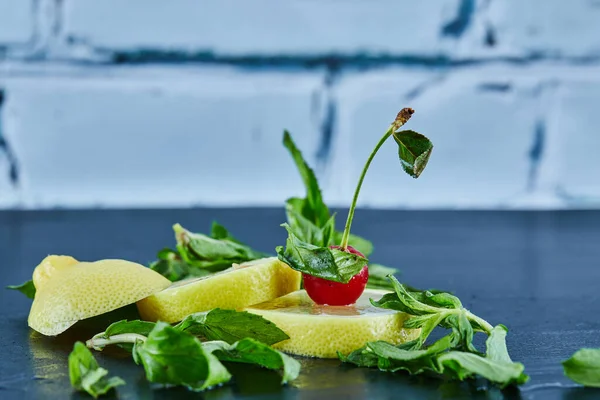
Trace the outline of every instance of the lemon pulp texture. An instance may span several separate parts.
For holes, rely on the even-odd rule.
[[[258,314],[271,321],[291,337],[273,346],[278,349],[292,354],[325,358],[337,358],[337,351],[345,355],[361,347],[370,341],[383,340],[397,345],[418,338],[420,329],[407,329],[403,327],[404,321],[411,316],[401,312],[373,307],[368,298],[379,300],[387,291],[367,289],[353,306],[331,306],[315,304],[304,290],[294,292],[282,297],[247,308],[247,311]]]
[[[234,266],[227,270],[207,277],[185,280],[175,283],[167,289],[142,300],[137,303],[138,309],[143,319],[151,321],[162,321],[171,323],[180,321],[188,315],[197,312],[210,310],[214,308],[233,309],[239,309],[279,297],[299,289],[302,274],[293,270],[286,264],[273,257],[253,261]]]
[[[169,286],[171,282],[159,274],[139,264],[123,260],[103,260],[95,262],[82,262],[53,269],[49,276],[44,276],[41,287],[36,287],[36,294],[29,314],[28,323],[31,328],[45,335],[51,336],[58,335],[80,320],[105,313],[135,302]]]

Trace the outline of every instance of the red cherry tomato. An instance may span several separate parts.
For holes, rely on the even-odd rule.
[[[328,305],[341,306],[354,304],[363,292],[367,283],[369,274],[367,265],[365,265],[358,274],[352,277],[348,283],[342,283],[331,281],[305,274],[303,274],[304,288],[312,300],[316,303],[322,305]],[[364,257],[364,255],[349,245],[346,251]],[[331,246],[332,249],[340,249],[340,246]]]

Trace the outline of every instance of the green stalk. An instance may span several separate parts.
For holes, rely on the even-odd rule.
[[[373,159],[381,147],[388,138],[393,134],[394,130],[394,125],[391,125],[383,136],[379,141],[367,160],[366,164],[364,166],[359,179],[348,214],[343,234],[342,239],[340,246],[343,251],[347,250],[349,238],[350,230],[354,216],[356,206],[359,194],[367,171]]]
[[[127,343],[135,344],[137,342],[144,342],[148,339],[144,336],[139,334],[131,333],[114,335],[107,339],[100,336],[104,333],[95,336],[91,339],[86,342],[86,346],[95,350],[100,351],[107,345]]]

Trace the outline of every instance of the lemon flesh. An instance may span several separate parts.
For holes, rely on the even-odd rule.
[[[43,277],[40,284],[36,284],[36,294],[29,314],[28,323],[31,328],[47,336],[54,336],[63,332],[78,321],[105,313],[135,302],[169,286],[171,282],[159,274],[139,264],[123,260],[103,260],[95,262],[82,262],[74,264],[67,262],[66,266],[59,261],[59,267],[50,268],[42,262],[38,268],[42,268],[47,272],[37,274]]]
[[[407,329],[403,327],[404,321],[411,316],[401,312],[379,308],[372,306],[369,299],[379,300],[387,291],[367,289],[353,306],[336,306],[318,305],[312,301],[304,289],[270,301],[249,307],[245,310],[260,315],[274,323],[291,338],[274,345],[277,349],[291,354],[324,358],[337,358],[337,351],[345,355],[363,346],[370,341],[383,340],[397,345],[418,338],[420,329]]]
[[[151,321],[161,321],[172,323],[180,321],[191,313],[210,310],[214,308],[235,309],[241,309],[251,305],[267,301],[297,290],[300,288],[301,274],[293,270],[286,264],[274,257],[251,261],[240,265],[234,264],[231,268],[210,276],[185,280],[175,283],[168,288],[162,291],[142,300],[137,303],[138,310],[143,319]]]

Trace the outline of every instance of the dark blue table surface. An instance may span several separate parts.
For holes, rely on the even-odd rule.
[[[106,351],[97,355],[100,364],[128,382],[118,390],[119,398],[193,398],[218,399],[241,398],[274,399],[280,398],[301,399],[339,398],[354,399],[520,398],[525,399],[600,399],[600,390],[580,388],[563,376],[561,362],[581,347],[600,347],[600,212],[586,211],[554,212],[386,211],[358,210],[353,232],[370,238],[376,246],[371,261],[401,268],[400,280],[417,287],[444,289],[456,293],[470,310],[494,324],[503,323],[509,327],[508,345],[512,358],[524,363],[531,380],[519,390],[500,391],[481,382],[455,383],[437,379],[385,373],[374,370],[343,366],[336,360],[300,359],[303,367],[300,378],[282,389],[274,373],[256,368],[233,366],[234,384],[198,395],[182,389],[151,389],[141,370],[123,353]],[[207,231],[213,218],[226,226],[238,237],[261,250],[273,252],[274,246],[285,243],[285,231],[278,225],[285,220],[281,209],[189,209],[183,210],[48,211],[36,212],[0,211],[0,287],[30,279],[32,270],[47,254],[69,254],[81,260],[120,258],[146,263],[154,258],[156,251],[174,242],[170,226],[177,221],[192,230]],[[136,317],[134,307],[83,322],[56,338],[43,337],[29,329],[26,320],[31,302],[18,292],[0,290],[0,399],[29,398],[57,399],[87,397],[73,392],[68,381],[67,356],[75,340],[85,340],[114,320]]]

